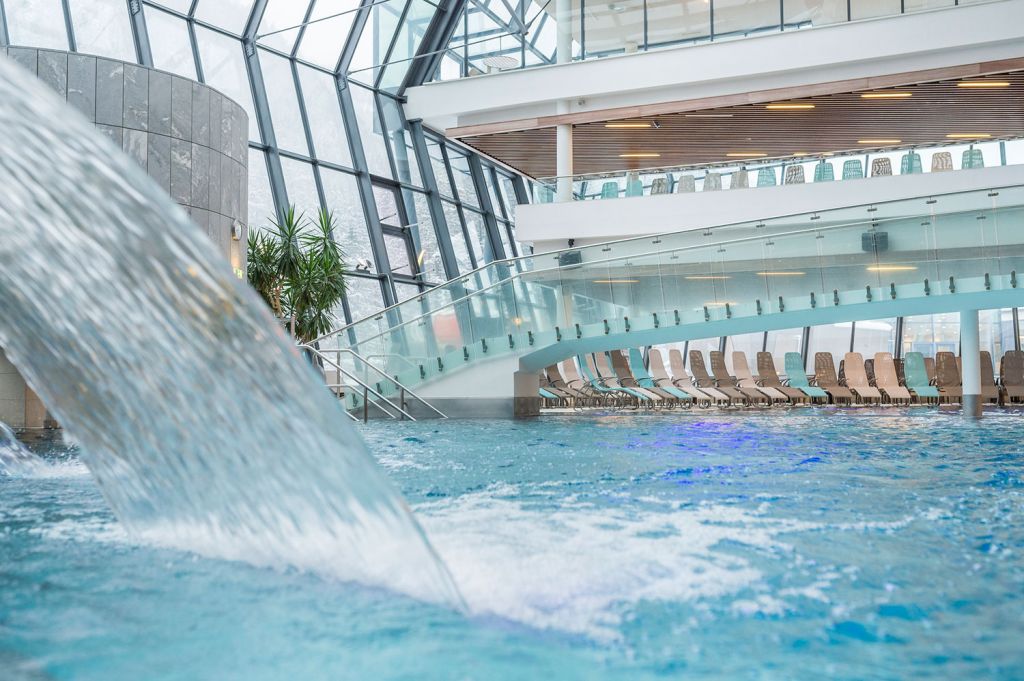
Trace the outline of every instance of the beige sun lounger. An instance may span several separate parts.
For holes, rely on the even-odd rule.
[[[705,364],[702,352],[698,350],[691,350],[689,353],[689,360],[690,372],[693,377],[697,387],[708,392],[713,389],[726,396],[726,399],[731,403],[736,401],[745,402],[747,398],[743,393],[736,389],[718,384],[709,374]]]
[[[669,355],[671,368],[673,375],[673,382],[678,386],[682,387],[687,383],[705,395],[715,403],[728,403],[731,401],[729,397],[720,391],[712,387],[702,387],[686,372],[683,361],[682,354],[678,349],[671,349]]]
[[[610,366],[607,353],[603,352],[596,352],[593,355],[596,366],[600,376],[606,387],[620,390],[640,401],[645,401],[655,404],[661,401],[660,397],[641,388],[635,388],[624,385],[614,369]]]
[[[557,391],[564,394],[573,399],[581,397],[582,395],[579,389],[570,385],[565,379],[559,369],[558,364],[554,364],[547,367],[544,372],[548,382],[546,388],[553,391]]]
[[[891,401],[905,401],[909,403],[912,399],[910,391],[899,384],[892,355],[888,352],[875,353],[873,362],[875,385]]]
[[[608,352],[610,353],[612,369],[620,387],[638,393],[653,403],[657,404],[663,401],[677,401],[675,397],[670,394],[660,390],[641,387],[628,366],[628,361],[619,349]]]
[[[748,402],[755,403],[766,403],[770,404],[770,400],[760,391],[755,387],[743,387],[738,385],[737,379],[729,374],[725,361],[724,353],[720,351],[710,351],[711,368],[714,379],[719,386],[725,386],[737,390],[745,397]]]
[[[706,406],[712,403],[712,398],[695,387],[689,381],[677,383],[669,376],[666,370],[660,349],[651,348],[648,354],[649,370],[656,385],[661,385],[666,384],[675,388],[688,395],[700,404]]]
[[[748,364],[746,354],[741,351],[734,351],[732,355],[733,363],[733,368],[735,375],[737,387],[756,389],[772,401],[787,402],[790,401],[785,394],[778,389],[773,387],[758,385],[757,379],[754,378]]]
[[[829,394],[833,402],[844,401],[848,403],[853,403],[854,394],[851,390],[839,384],[832,355],[828,352],[816,352],[815,357],[815,384]]]
[[[845,354],[843,362],[844,366],[844,375],[847,387],[854,392],[863,400],[881,402],[882,398],[881,392],[876,388],[871,386],[866,373],[863,356],[856,352],[850,352]]]
[[[1001,401],[1001,391],[995,380],[991,355],[988,351],[980,351],[981,381],[981,385],[982,399],[998,403]]]
[[[771,353],[762,351],[757,353],[756,357],[759,379],[759,385],[763,388],[770,388],[778,391],[794,403],[801,403],[809,401],[810,397],[802,390],[783,385],[774,364],[774,359]]]
[[[1018,400],[1024,400],[1024,351],[1007,351],[1000,360],[1000,383],[1002,387],[1007,401],[1012,402]]]
[[[960,373],[955,355],[947,351],[936,353],[936,385],[939,389],[941,396],[949,402],[962,400],[962,385]]]

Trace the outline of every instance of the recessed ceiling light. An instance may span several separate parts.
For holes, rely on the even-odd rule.
[[[726,275],[693,275],[684,277],[687,280],[727,280],[731,278],[730,276]]]
[[[690,118],[730,118],[734,116],[734,114],[728,113],[711,113],[707,114],[685,114],[685,117]]]
[[[754,158],[765,157],[768,155],[763,152],[743,151],[741,152],[730,152],[726,153],[726,157],[737,158]]]
[[[876,139],[865,139],[857,140],[857,143],[862,145],[875,144],[881,144],[885,145],[892,144],[898,144],[902,142],[902,139],[890,138],[878,138]]]
[[[756,273],[760,276],[770,277],[773,276],[781,277],[788,276],[805,276],[806,273],[802,271],[764,271]]]
[[[771,110],[801,110],[814,109],[816,105],[808,103],[775,103],[766,105],[766,109]]]
[[[913,96],[911,92],[872,92],[868,93],[862,93],[859,97],[866,99],[902,99],[909,98]]]
[[[978,81],[962,81],[957,83],[957,87],[968,88],[1003,88],[1008,87],[1012,84],[1007,81],[980,80]]]
[[[889,272],[912,271],[919,269],[915,266],[907,265],[873,265],[866,267],[867,271],[874,272]]]
[[[661,156],[661,153],[651,152],[636,152],[632,153],[625,153],[619,154],[619,158],[657,158]]]
[[[990,138],[992,134],[986,133],[952,133],[946,135],[946,138],[951,139],[981,139]]]
[[[652,127],[650,122],[621,122],[619,123],[606,123],[604,127],[606,128],[625,129],[643,129]]]

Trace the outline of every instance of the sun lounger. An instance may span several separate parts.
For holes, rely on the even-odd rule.
[[[767,386],[759,385],[757,381],[753,376],[749,367],[745,353],[741,351],[734,351],[732,355],[734,372],[737,386],[742,389],[755,389],[773,402],[788,402],[789,398],[782,392],[776,388]]]
[[[616,387],[608,386],[598,372],[593,360],[593,356],[588,354],[584,356],[577,356],[581,374],[586,382],[585,384],[587,389],[595,393],[601,398],[606,401],[610,400],[614,402],[618,402],[626,398],[635,398],[635,397]]]
[[[927,371],[924,356],[919,352],[908,352],[904,359],[904,365],[905,387],[920,400],[939,400],[940,394],[937,388],[931,385],[927,375]]]
[[[950,352],[938,352],[936,356],[936,384],[942,397],[948,402],[960,402],[962,398],[962,385],[960,373],[955,356]]]
[[[738,402],[742,403],[747,400],[746,396],[739,390],[718,384],[709,374],[704,361],[702,352],[698,350],[691,350],[689,353],[689,359],[690,371],[696,383],[697,387],[708,392],[713,389],[726,396],[730,403]]]
[[[936,377],[935,364],[935,359],[932,357],[925,357],[924,360],[926,374],[929,384],[934,385]]]
[[[1024,351],[1007,351],[1000,360],[1000,383],[1003,389],[1006,401],[1011,402],[1024,399]]]
[[[648,356],[650,373],[653,381],[657,386],[667,390],[673,390],[680,391],[691,398],[701,406],[710,406],[713,400],[707,395],[691,385],[684,385],[676,384],[666,371],[661,351],[657,349],[651,349]]]
[[[792,402],[801,403],[809,401],[809,396],[803,391],[797,388],[784,385],[778,375],[772,354],[768,352],[757,352],[758,378],[757,382],[760,387],[778,391]]]
[[[637,348],[629,348],[628,353],[628,361],[630,372],[640,387],[661,395],[667,399],[672,400],[692,406],[693,398],[685,392],[671,385],[659,385],[650,374],[644,365],[642,353]]]
[[[863,356],[856,352],[850,352],[845,354],[843,362],[844,370],[844,378],[847,387],[859,396],[863,400],[881,402],[882,396],[878,389],[870,385],[865,369]]]
[[[619,390],[635,398],[639,403],[650,402],[658,402],[660,398],[644,391],[622,385],[618,377],[610,366],[607,354],[603,352],[597,352],[592,355],[588,355],[588,359],[592,357],[595,365],[595,369],[602,382],[606,387]]]
[[[1001,403],[1001,391],[995,380],[992,360],[991,355],[988,351],[980,351],[981,378],[981,389],[983,401],[989,401],[997,403]]]
[[[620,387],[640,394],[652,404],[658,404],[664,401],[676,401],[675,397],[656,388],[648,389],[640,386],[630,369],[626,358],[620,350],[613,350],[608,353],[612,369]]]
[[[832,355],[827,352],[817,352],[815,356],[815,384],[827,392],[835,404],[842,400],[851,405],[855,395],[850,389],[839,384]]]
[[[713,402],[719,404],[724,403],[728,404],[731,401],[729,397],[720,391],[712,387],[702,387],[697,384],[693,377],[688,374],[685,369],[681,352],[677,349],[671,349],[669,355],[671,368],[673,376],[673,381],[677,387],[685,388],[685,384],[689,383],[694,389],[698,390],[705,395]]]
[[[912,399],[910,391],[900,385],[891,353],[883,352],[875,355],[873,362],[875,381],[875,386],[886,395],[891,402],[904,401],[909,403]]]
[[[822,388],[810,385],[807,376],[805,372],[803,359],[800,353],[791,352],[786,354],[784,359],[787,378],[790,386],[800,390],[813,399],[821,399],[828,400],[828,395]]]
[[[741,393],[747,402],[752,403],[765,403],[770,404],[770,400],[761,392],[755,387],[744,387],[738,386],[736,378],[729,374],[725,361],[724,353],[720,351],[711,351],[710,356],[711,368],[714,380],[718,386],[724,386],[728,388],[736,390]]]

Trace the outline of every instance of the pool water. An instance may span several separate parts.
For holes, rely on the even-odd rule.
[[[43,450],[49,469],[37,478],[0,478],[0,679],[409,679],[884,678],[1023,678],[1024,663],[1024,416],[992,413],[978,425],[933,409],[835,411],[800,408],[786,413],[574,414],[527,421],[378,422],[360,428],[387,473],[396,481],[454,576],[471,611],[468,616],[378,590],[326,580],[286,568],[264,569],[136,543],[124,535],[72,447]]]

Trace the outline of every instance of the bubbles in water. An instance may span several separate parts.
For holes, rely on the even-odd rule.
[[[271,565],[292,565],[336,577],[399,590],[421,598],[458,606],[460,595],[400,496],[379,469],[333,397],[314,376],[256,295],[238,279],[181,209],[127,157],[30,75],[0,59],[0,301],[0,346],[83,450],[83,458],[119,519],[130,533],[213,555]]]

